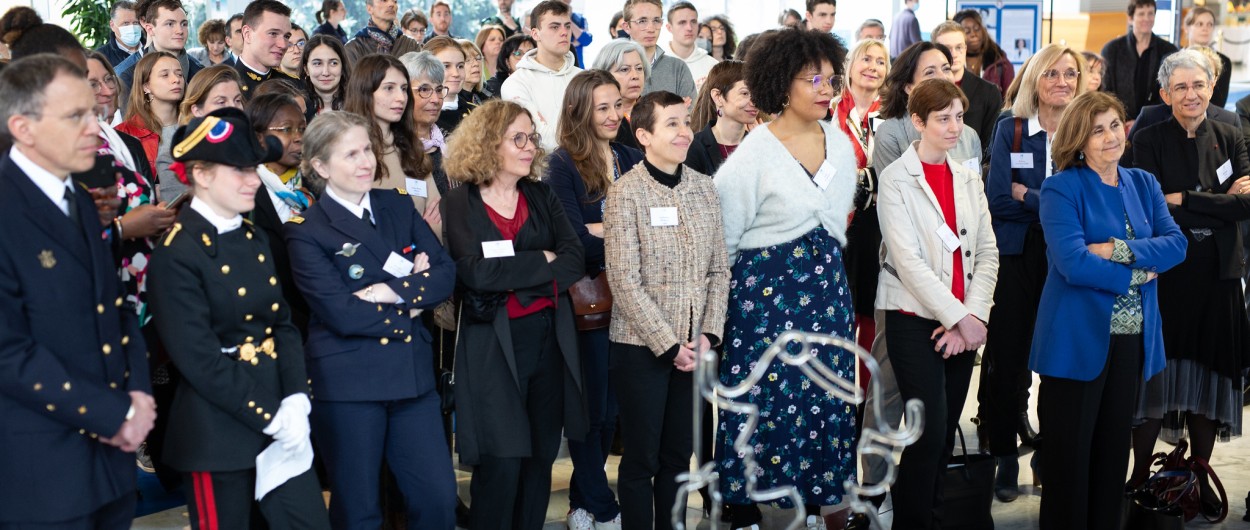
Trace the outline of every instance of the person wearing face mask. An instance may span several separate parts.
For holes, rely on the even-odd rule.
[[[1194,242],[1182,232],[1180,215],[1175,219],[1158,181],[1146,171],[1118,166],[1125,142],[1123,106],[1111,94],[1092,92],[1075,97],[1057,127],[1052,152],[1058,172],[1046,179],[1041,189],[1040,218],[1052,258],[1039,302],[1028,367],[1042,378],[1037,410],[1046,439],[1040,469],[1043,486],[1039,528],[1070,530],[1121,528],[1129,434],[1143,384],[1173,362],[1166,358],[1160,311],[1167,308],[1159,275],[1180,266]],[[1242,203],[1245,196],[1219,195]],[[1219,282],[1208,271],[1206,281]]]
[[[609,336],[612,381],[621,399],[621,425],[626,452],[621,461],[618,477],[623,528],[671,529],[670,511],[678,497],[677,475],[688,471],[693,449],[690,427],[692,419],[693,377],[697,357],[719,343],[724,327],[730,279],[719,197],[711,178],[682,165],[693,136],[684,99],[676,94],[659,90],[641,98],[635,111],[636,134],[646,153],[645,160],[626,171],[608,193],[603,218],[606,271],[615,302]]]
[[[1063,45],[1048,45],[1034,54],[1018,78],[1019,90],[1012,107],[1013,116],[1000,120],[994,135],[985,187],[1001,260],[998,283],[994,296],[993,325],[990,329],[983,355],[983,366],[987,367],[986,390],[981,396],[981,421],[988,432],[990,453],[999,459],[994,493],[1002,502],[1012,502],[1018,497],[1019,451],[1016,437],[1024,445],[1033,445],[1034,434],[1028,415],[1027,403],[1031,380],[1028,365],[1039,301],[1048,277],[1048,240],[1039,217],[1039,200],[1043,183],[1056,172],[1052,152],[1054,136],[1065,110],[1075,97],[1086,90],[1086,66],[1080,53]]]
[[[241,216],[254,208],[254,196],[261,182],[253,169],[282,153],[274,141],[259,142],[241,110],[226,108],[187,123],[174,134],[175,173],[196,191],[188,206],[179,213],[178,222],[153,253],[150,294],[156,326],[181,377],[171,408],[164,460],[183,474],[191,529],[250,528],[253,509],[262,514],[267,527],[277,529],[330,529],[313,462],[309,416],[311,401],[302,343],[276,278],[280,267],[271,257],[267,236]],[[257,477],[269,474],[259,454],[293,468],[289,477],[267,490],[260,489]]]
[[[365,8],[370,17],[365,26],[361,28],[345,46],[347,57],[347,69],[352,70],[362,57],[376,53],[387,54],[397,57],[409,52],[421,50],[421,41],[405,34],[397,19],[398,13],[397,0],[365,0]]]
[[[1158,437],[1173,443],[1187,436],[1194,456],[1210,461],[1216,440],[1227,441],[1242,434],[1244,371],[1250,364],[1250,329],[1241,281],[1245,274],[1243,222],[1250,218],[1250,159],[1238,128],[1206,118],[1215,77],[1209,62],[1195,50],[1183,50],[1164,59],[1157,77],[1165,101],[1172,106],[1172,118],[1139,131],[1134,137],[1134,166],[1157,177],[1169,210],[1189,243],[1183,263],[1159,276],[1158,290],[1164,352],[1167,361],[1160,374],[1146,380],[1134,419],[1134,466],[1129,485],[1141,484],[1149,476],[1152,450]],[[1206,472],[1199,472],[1201,514],[1213,520],[1221,516],[1221,504]]]
[[[549,157],[544,179],[560,200],[570,223],[582,243],[585,257],[585,281],[593,281],[604,272],[604,211],[607,194],[622,174],[642,160],[642,153],[613,141],[622,122],[620,89],[614,77],[602,70],[590,70],[575,75],[566,92],[560,131],[560,147]],[[584,388],[587,402],[590,429],[584,442],[569,441],[569,451],[574,463],[574,475],[569,488],[569,527],[575,530],[586,530],[614,522],[619,524],[620,509],[615,495],[609,487],[604,468],[615,430],[618,400],[609,383],[609,339],[608,322],[605,318],[597,327],[579,326],[578,343],[585,374]]]
[[[719,194],[732,279],[720,377],[722,384],[735,385],[743,382],[774,339],[790,329],[835,335],[853,341],[854,313],[843,262],[846,230],[856,191],[855,153],[851,144],[835,125],[825,121],[833,99],[840,91],[846,51],[829,32],[783,30],[757,41],[745,64],[745,86],[759,111],[780,116],[752,130],[716,173],[715,182]],[[767,378],[758,381],[762,391],[743,397],[769,416],[747,442],[758,448],[761,488],[794,484],[801,496],[809,527],[820,523],[822,508],[839,506],[844,500],[843,480],[855,475],[855,453],[841,442],[856,438],[854,406],[833,397],[794,366],[773,362]],[[715,454],[720,468],[720,488],[730,506],[730,528],[748,528],[761,522],[762,515],[746,492],[743,461],[733,445],[748,418],[721,409]],[[855,357],[835,348],[813,348],[812,354],[841,378],[854,379]],[[831,522],[846,525],[848,511],[835,509]],[[780,499],[781,507],[796,508],[789,499]],[[789,351],[797,353],[800,345],[790,344]]]
[[[163,52],[171,54],[178,60],[183,76],[184,84],[194,77],[203,67],[200,62],[186,53],[185,46],[189,31],[185,9],[179,0],[140,0],[134,8],[148,38],[147,45],[115,66],[124,94],[128,95],[133,83],[137,63],[145,55],[152,52]],[[129,107],[129,98],[127,98],[123,107]]]
[[[711,42],[705,42],[707,50],[698,46],[697,37],[699,25],[697,9],[692,3],[684,1],[677,3],[670,7],[667,16],[666,27],[671,34],[670,49],[674,56],[684,61],[689,69],[695,82],[696,91],[702,86],[710,71],[719,61],[708,53],[711,47]]]
[[[110,33],[107,42],[95,50],[104,54],[111,66],[115,67],[138,50],[142,44],[144,33],[135,11],[135,3],[127,0],[120,0],[112,4],[110,11],[109,27]]]
[[[1141,107],[1159,102],[1159,85],[1155,77],[1162,59],[1179,50],[1176,46],[1153,33],[1157,7],[1155,0],[1128,0],[1127,11],[1130,32],[1110,41],[1101,49],[1101,56],[1107,61],[1102,90],[1114,94],[1124,105],[1129,119],[1128,124],[1130,129]]]

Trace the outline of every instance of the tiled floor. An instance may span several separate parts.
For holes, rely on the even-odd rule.
[[[1240,519],[1246,512],[1245,496],[1250,489],[1250,440],[1243,437],[1226,444],[1217,445],[1212,463],[1230,496],[1231,516],[1219,525],[1194,522],[1188,527],[1206,529],[1250,529],[1250,524]],[[1037,528],[1040,497],[1031,491],[1032,476],[1028,466],[1028,456],[1023,456],[1020,463],[1021,473],[1020,480],[1024,492],[1018,500],[1012,503],[993,502],[992,513],[998,530],[1020,530]],[[571,461],[563,457],[555,465],[553,471],[553,490],[549,507],[547,530],[563,528],[568,505],[567,489],[572,470]],[[179,507],[135,520],[134,529],[149,530],[181,529],[188,525],[184,507]],[[700,499],[695,494],[690,501],[688,524],[690,528],[708,529],[714,526],[702,520]],[[766,509],[764,528],[785,528],[791,516],[789,511]],[[975,428],[966,420],[975,414],[975,399],[978,376],[974,374],[973,385],[964,409],[963,429],[970,434]],[[469,500],[469,472],[457,471],[462,498]],[[609,477],[614,483],[619,457],[612,457],[608,464]],[[888,524],[890,520],[888,501],[882,519]],[[968,438],[970,450],[974,452],[975,436]],[[1159,450],[1169,450],[1161,442]]]

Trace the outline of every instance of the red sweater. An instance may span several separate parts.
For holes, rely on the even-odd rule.
[[[525,195],[519,192],[515,213],[511,219],[504,217],[488,205],[484,203],[490,219],[500,231],[503,238],[510,241],[514,240],[517,234],[528,218],[528,207]],[[515,293],[510,293],[506,302],[506,306],[509,318],[514,319],[536,313],[544,309],[555,306],[553,298],[542,298],[535,301],[527,307],[522,305]]]
[[[954,194],[953,174],[948,164],[944,163],[936,165],[927,164],[922,162],[923,171],[926,180],[938,201],[941,208],[946,225],[953,231],[957,230]],[[951,290],[955,297],[962,302],[965,296],[965,287],[963,267],[961,253],[962,249],[956,249],[953,253],[953,276]]]

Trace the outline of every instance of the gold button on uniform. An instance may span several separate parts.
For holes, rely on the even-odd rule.
[[[121,307],[123,303],[123,299],[122,297],[118,297],[115,301],[115,307]]]
[[[253,319],[253,315],[249,314],[247,314],[244,316],[244,320],[246,321],[250,321]]]
[[[251,407],[255,407],[256,405],[255,401],[249,401],[248,403],[248,407],[251,408]]]
[[[116,382],[111,382],[110,381],[109,386],[111,389],[115,389],[119,387],[118,386]]]
[[[271,305],[271,309],[273,312],[277,312],[279,308],[279,304],[276,302]]]
[[[123,336],[121,340],[121,343],[124,347],[124,345],[128,345],[129,341],[129,337],[127,336]]]
[[[229,265],[223,265],[221,268],[221,272],[224,274],[229,274],[231,269]]]
[[[98,304],[96,309],[98,314],[103,314],[105,310],[105,308],[103,304]]]
[[[41,391],[43,387],[43,385],[42,384],[37,382],[33,386],[34,391]]]
[[[240,297],[245,296],[247,291],[245,287],[240,287],[238,290],[238,294]]]
[[[277,281],[276,277],[271,277],[269,280],[269,284],[272,286],[276,286],[277,282]]]
[[[106,355],[110,354],[112,350],[111,345],[106,343],[102,347],[102,352]]]
[[[267,413],[262,417],[266,420],[270,420],[271,419],[271,415]]]
[[[256,409],[255,409],[257,414],[261,414],[264,412],[263,407],[256,407]]]
[[[46,408],[49,412],[53,412],[56,410],[56,406],[53,404],[48,404],[46,407]]]
[[[85,415],[88,409],[85,405],[78,407],[78,413],[81,415]]]
[[[65,382],[62,386],[63,390],[65,391],[69,391],[73,388],[70,382]]]
[[[384,337],[380,339],[380,344],[382,345],[386,345],[389,343],[389,339]]]
[[[258,260],[260,263],[264,263],[266,260],[265,255],[263,254],[259,254],[258,256]]]

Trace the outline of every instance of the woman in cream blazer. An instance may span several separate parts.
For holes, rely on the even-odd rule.
[[[958,142],[967,100],[958,87],[945,80],[933,78],[914,87],[907,107],[913,125],[922,136],[880,175],[878,211],[883,232],[884,258],[875,307],[885,312],[887,352],[904,402],[915,397],[924,403],[924,431],[919,441],[904,450],[893,492],[896,528],[935,528],[934,507],[940,504],[938,481],[951,453],[952,436],[968,390],[976,349],[983,345],[997,276],[998,252],[980,176],[952,160],[948,153]]]

